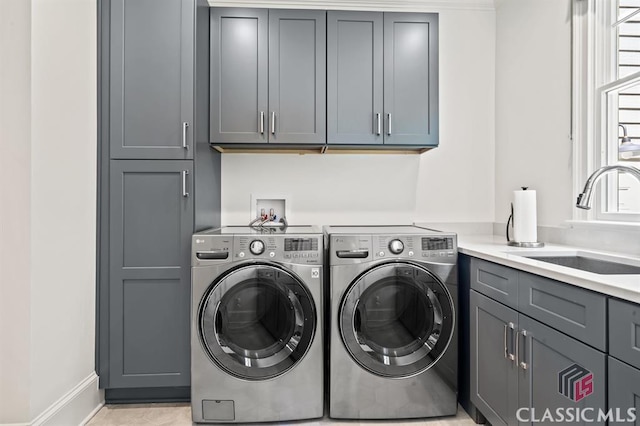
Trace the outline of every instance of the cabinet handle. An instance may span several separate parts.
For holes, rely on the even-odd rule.
[[[516,331],[515,348],[515,360],[516,364],[519,364],[519,343],[520,331],[518,331],[517,333]]]
[[[188,122],[183,122],[182,125],[182,146],[183,148],[188,150],[189,148],[187,141],[187,135],[189,124]]]
[[[508,325],[506,324],[504,324],[503,334],[504,354],[504,358],[507,359],[509,358],[509,353],[507,343],[507,333]]]
[[[271,125],[271,134],[275,135],[276,131],[275,127],[276,123],[276,113],[274,112],[272,112],[271,118],[271,122],[270,127]]]
[[[523,349],[523,356],[522,358],[523,360],[519,362],[519,366],[524,370],[526,370],[529,368],[529,364],[527,363],[525,359],[524,354],[526,352],[526,348],[524,351]],[[526,343],[526,339],[528,335],[527,331],[523,329],[521,333],[524,339],[525,344]]]
[[[388,122],[388,129],[387,133],[390,137],[392,133],[392,120],[391,113],[389,113],[387,114]]]
[[[189,197],[189,193],[187,191],[187,178],[189,174],[189,172],[185,170],[183,171],[182,172],[182,196],[185,197]]]
[[[376,122],[377,120],[376,129],[376,135],[380,135],[381,133],[381,115],[380,113],[376,113]]]
[[[264,127],[264,123],[265,115],[264,111],[260,111],[259,118],[259,124],[260,134],[264,134],[265,129]]]
[[[509,348],[509,342],[513,342],[513,332],[515,328],[514,323],[510,322],[507,324],[509,325],[505,324],[504,335],[504,348],[505,352],[504,356],[511,361],[515,360],[514,354],[510,353]]]

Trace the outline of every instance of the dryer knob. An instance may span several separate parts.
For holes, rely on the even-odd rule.
[[[264,243],[260,240],[253,240],[250,244],[249,248],[251,253],[255,255],[259,255],[263,253],[265,251],[265,247]]]
[[[393,239],[389,244],[389,248],[390,252],[397,255],[398,254],[402,253],[404,249],[404,245],[402,241],[398,239]]]

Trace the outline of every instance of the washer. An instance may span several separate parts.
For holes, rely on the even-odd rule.
[[[457,337],[456,326],[457,298],[457,239],[455,234],[439,232],[411,226],[371,227],[331,227],[324,228],[328,247],[330,308],[328,313],[329,367],[329,417],[345,419],[391,419],[435,417],[455,415],[457,411]]]
[[[192,238],[192,284],[191,393],[193,421],[197,423],[241,423],[308,419],[323,417],[323,348],[322,325],[323,271],[323,233],[318,227],[289,227],[284,230],[227,227],[194,234]]]

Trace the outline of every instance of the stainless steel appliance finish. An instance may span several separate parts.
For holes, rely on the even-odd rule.
[[[191,393],[193,421],[197,423],[240,423],[295,420],[322,417],[324,405],[322,301],[323,293],[323,234],[318,227],[289,227],[285,229],[258,229],[243,227],[228,227],[194,234],[192,238],[192,278]]]
[[[438,417],[456,414],[457,406],[457,248],[456,235],[410,226],[385,227],[324,227],[330,279],[328,324],[329,356],[329,416],[333,418],[354,419],[392,419]]]

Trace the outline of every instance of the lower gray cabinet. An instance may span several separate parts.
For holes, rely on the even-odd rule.
[[[511,359],[514,354],[514,339],[518,324],[518,313],[515,311],[472,290],[470,296],[471,325],[470,330],[471,339],[470,394],[471,401],[476,407],[487,419],[493,426],[515,424],[518,399],[517,384],[517,366],[515,362],[515,358]]]
[[[608,403],[609,409],[616,417],[609,421],[609,425],[628,424],[640,425],[640,370],[639,370],[612,357],[608,357],[608,375],[609,379],[608,394]],[[625,420],[633,418],[631,417],[635,416],[635,422],[625,422]],[[628,411],[634,409],[633,415]]]
[[[192,192],[193,162],[186,160],[112,160],[110,164],[109,259],[109,279],[108,306],[109,318],[109,388],[116,388],[188,386],[190,381],[189,315],[190,311],[190,240],[193,232],[194,212]]]
[[[544,415],[551,415],[558,422],[563,423],[579,409],[587,411],[589,417],[597,420],[592,424],[605,424],[597,421],[599,409],[605,410],[607,382],[605,354],[472,290],[470,298],[471,356],[471,401],[492,425],[512,425],[544,422]],[[561,421],[559,415],[565,416]]]
[[[606,355],[576,340],[520,313],[519,318],[519,330],[517,334],[518,356],[518,407],[531,407],[533,411],[521,413],[529,418],[542,419],[547,409],[557,419],[559,408],[565,417],[560,423],[570,423],[567,419],[571,412],[575,413],[578,408],[590,418],[597,420],[599,410],[606,410]],[[588,424],[605,424],[604,421],[595,421]],[[577,422],[577,424],[585,424],[588,422]]]

